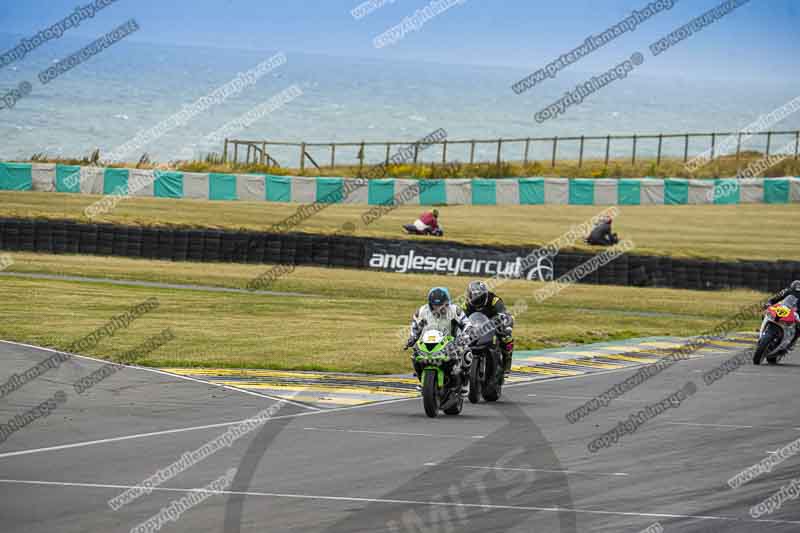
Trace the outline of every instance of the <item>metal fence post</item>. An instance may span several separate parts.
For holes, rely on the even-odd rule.
[[[497,150],[496,163],[499,167],[501,160],[502,140],[503,139],[498,139],[497,144]]]
[[[798,149],[800,146],[800,130],[798,130],[795,135],[796,139],[795,146],[795,152],[794,159],[797,160],[798,158]]]
[[[770,154],[771,142],[772,131],[771,131],[767,133],[766,156],[768,158]]]
[[[524,165],[528,164],[529,149],[530,143],[530,138],[527,138],[525,142],[524,159]]]
[[[662,152],[663,134],[659,134],[658,148],[657,157],[657,166],[660,166],[662,154]]]
[[[238,164],[238,142],[234,141],[234,165]]]
[[[711,161],[713,162],[715,155],[716,134],[712,132],[711,137]]]
[[[611,138],[609,134],[606,139],[607,140],[606,144],[605,159],[605,166],[608,166],[610,154],[610,144]]]
[[[689,135],[687,134],[686,133],[685,137],[684,156],[683,160],[685,164],[688,160],[688,155]]]
[[[265,141],[262,145],[261,164],[266,164],[267,160],[266,143]]]
[[[386,165],[389,165],[390,157],[390,151],[391,143],[387,143],[386,145],[385,162]]]
[[[336,145],[335,143],[331,143],[331,169],[335,168],[335,157]]]
[[[556,158],[557,148],[558,138],[557,136],[553,138],[552,157],[551,164],[552,168],[555,168],[556,164]]]
[[[447,140],[445,139],[443,143],[442,156],[442,164],[444,165],[446,164],[447,146]]]
[[[224,142],[223,157],[223,163],[227,163],[228,149],[228,144],[229,142],[227,138],[226,138]]]
[[[633,149],[632,158],[632,165],[635,165],[636,159],[637,138],[637,137],[634,133],[633,138],[632,151]]]
[[[740,158],[742,136],[742,135],[741,131],[738,133],[737,144],[736,161],[738,162]]]
[[[304,171],[305,161],[305,142],[302,142],[300,146],[300,171],[301,175]]]
[[[579,168],[583,167],[582,166],[584,150],[584,136],[582,135],[580,139],[579,158]]]
[[[415,143],[414,146],[414,165],[417,165],[418,161],[419,147],[419,143]]]
[[[473,164],[474,162],[475,145],[475,141],[473,140],[471,141],[470,158],[470,164]]]

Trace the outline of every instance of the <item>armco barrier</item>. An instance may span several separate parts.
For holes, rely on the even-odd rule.
[[[31,251],[60,254],[71,253],[157,259],[175,261],[261,263],[357,268],[404,273],[432,273],[466,275],[478,278],[490,277],[499,271],[530,279],[551,279],[560,277],[595,255],[587,252],[564,252],[540,262],[521,272],[522,259],[530,253],[530,248],[473,246],[450,241],[422,241],[395,239],[372,239],[335,235],[331,236],[295,233],[275,234],[248,231],[180,229],[80,223],[57,220],[0,219],[0,250]],[[717,262],[679,258],[624,254],[585,277],[583,283],[710,290],[741,288],[776,292],[800,277],[800,261],[757,261]]]

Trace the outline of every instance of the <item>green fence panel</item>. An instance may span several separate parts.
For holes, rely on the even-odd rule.
[[[594,205],[594,181],[589,179],[569,179],[569,205]]]
[[[343,178],[328,178],[318,177],[316,180],[316,201],[319,203],[342,203],[344,195],[343,190]]]
[[[436,179],[427,179],[423,180],[419,180],[420,194],[420,205],[445,205],[447,202],[447,197],[446,188],[444,180]]]
[[[211,173],[209,176],[209,200],[237,200],[236,180],[236,176],[231,174],[223,174]]]
[[[129,190],[128,182],[129,178],[129,173],[128,169],[112,168],[106,168],[104,172],[103,189],[103,193],[107,195],[118,194],[127,195]]]
[[[8,190],[23,191],[32,189],[32,168],[31,164],[17,163],[0,163],[0,190]]]
[[[154,196],[164,198],[183,198],[183,174],[179,172],[175,172],[155,171],[156,179],[154,183]]]
[[[683,179],[664,179],[664,202],[668,205],[680,205],[687,204],[688,202],[689,185],[687,180]]]
[[[80,166],[61,165],[59,163],[56,167],[56,192],[75,193],[80,193]]]
[[[368,181],[368,201],[369,205],[394,205],[395,183],[395,179],[374,179]]]
[[[618,195],[618,205],[641,205],[641,180],[621,179],[617,183]]]
[[[790,183],[789,179],[779,178],[777,179],[764,179],[764,196],[763,201],[766,203],[788,203],[790,198]]]
[[[496,205],[496,181],[491,179],[473,179],[471,184],[472,186],[472,205]]]
[[[714,204],[738,204],[740,201],[740,182],[736,179],[714,179]]]
[[[541,205],[545,203],[545,182],[544,178],[521,178],[518,180],[519,188],[520,204],[525,205]]]
[[[287,176],[281,176],[267,175],[266,188],[266,200],[274,202],[291,202],[291,177]]]

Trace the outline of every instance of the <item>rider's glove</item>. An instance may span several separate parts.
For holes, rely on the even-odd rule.
[[[405,345],[403,349],[406,350],[407,350],[414,345],[415,341],[415,339],[411,338],[409,338]]]

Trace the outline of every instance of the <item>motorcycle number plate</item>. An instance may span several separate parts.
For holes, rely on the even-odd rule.
[[[785,306],[779,306],[781,307],[776,307],[775,310],[776,316],[781,317],[779,318],[784,318],[788,316],[790,312],[789,308]]]

